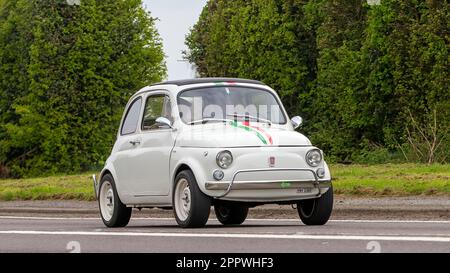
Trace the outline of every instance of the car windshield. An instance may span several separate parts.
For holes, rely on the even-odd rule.
[[[180,93],[178,97],[178,103],[181,119],[187,124],[191,124],[211,122],[217,122],[229,120],[249,121],[254,122],[263,122],[271,124],[286,124],[286,118],[279,103],[277,98],[270,92],[266,90],[255,88],[232,86],[218,86],[214,87],[202,88],[188,90]]]

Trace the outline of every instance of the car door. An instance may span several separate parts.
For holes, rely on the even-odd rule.
[[[134,153],[132,153],[128,159],[135,173],[133,176],[133,181],[129,181],[131,184],[134,197],[140,198],[152,196],[168,196],[171,184],[169,170],[170,156],[175,143],[176,131],[169,127],[157,123],[156,120],[161,117],[168,118],[173,124],[172,106],[172,102],[168,93],[162,91],[160,92],[153,92],[147,95],[145,102],[141,120],[139,139]]]
[[[143,97],[139,96],[130,103],[127,109],[121,125],[118,138],[115,145],[115,156],[112,163],[114,167],[118,181],[115,182],[119,184],[121,194],[128,200],[129,198],[133,196],[133,185],[132,181],[136,181],[139,177],[138,173],[139,171],[133,164],[132,159],[138,151],[137,150],[141,139],[139,126],[142,113],[143,103]]]

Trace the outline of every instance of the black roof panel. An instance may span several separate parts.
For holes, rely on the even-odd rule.
[[[210,83],[217,83],[228,82],[239,83],[256,84],[260,84],[264,85],[265,84],[259,81],[246,79],[234,78],[198,78],[196,79],[188,79],[184,80],[168,81],[159,83],[150,85],[150,86],[167,85],[173,85],[182,86],[195,84]]]

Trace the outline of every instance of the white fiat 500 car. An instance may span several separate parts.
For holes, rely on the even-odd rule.
[[[128,224],[133,208],[156,208],[173,209],[177,223],[183,228],[204,227],[208,220],[212,205],[217,218],[223,225],[239,225],[245,221],[249,208],[265,204],[277,204],[296,205],[301,221],[307,225],[323,225],[327,223],[333,209],[333,193],[329,168],[323,158],[323,152],[312,145],[308,138],[295,131],[302,123],[301,117],[295,117],[290,120],[276,92],[261,82],[250,80],[223,78],[206,78],[190,80],[167,82],[145,87],[132,96],[126,107],[114,147],[98,179],[94,176],[94,185],[102,220],[107,227],[123,227]]]

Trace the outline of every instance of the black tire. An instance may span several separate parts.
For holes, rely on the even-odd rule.
[[[99,191],[101,191],[104,183],[109,182],[112,186],[114,202],[114,207],[111,219],[109,220],[105,219],[101,211],[100,196],[103,193],[99,192],[99,201],[98,199],[99,205],[100,215],[105,225],[110,228],[126,227],[130,220],[132,212],[132,208],[126,207],[121,201],[118,195],[114,179],[110,174],[106,174],[106,175],[102,177],[99,187]]]
[[[248,214],[249,209],[250,208],[231,204],[216,204],[214,207],[216,217],[217,217],[218,221],[224,225],[239,225],[243,223],[246,219]]]
[[[306,225],[325,225],[328,221],[332,213],[333,207],[333,189],[331,186],[328,191],[319,198],[315,199],[298,201],[297,206],[298,213],[302,222]]]
[[[205,226],[209,218],[211,206],[211,199],[200,190],[194,175],[191,170],[186,170],[181,172],[176,176],[173,191],[172,198],[174,215],[179,226],[183,228],[200,228]],[[184,180],[184,179],[188,182],[189,189],[191,196],[190,205],[190,209],[188,215],[186,219],[182,219],[178,216],[175,201],[177,184]]]

